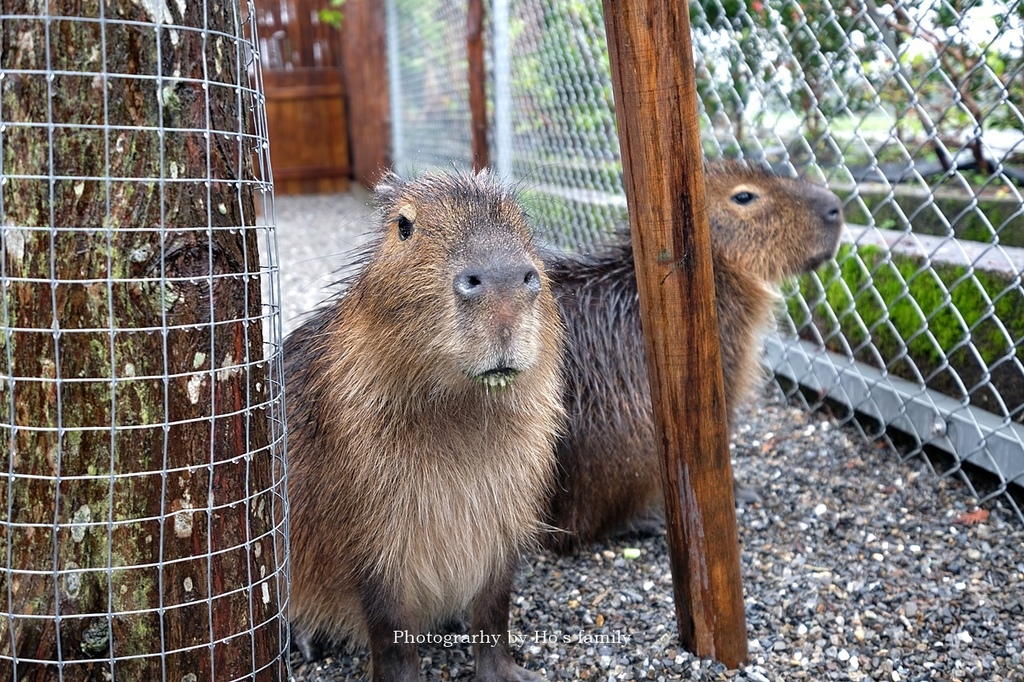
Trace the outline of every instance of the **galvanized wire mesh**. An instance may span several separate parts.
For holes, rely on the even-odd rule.
[[[689,4],[696,52],[705,150],[709,157],[752,158],[781,172],[824,181],[844,199],[848,229],[838,261],[790,286],[781,338],[768,341],[769,361],[785,386],[804,385],[803,399],[813,408],[827,403],[859,413],[858,427],[905,458],[927,453],[939,473],[959,476],[979,499],[1010,507],[1024,521],[1013,491],[1024,484],[1024,209],[1021,188],[1024,178],[1024,7],[1016,0],[953,4],[923,0],[794,3],[790,0],[706,1]],[[600,1],[491,0],[489,18],[492,164],[504,175],[522,183],[545,235],[558,244],[587,249],[626,220]],[[443,146],[446,162],[468,166],[469,134],[464,47],[465,4],[393,1],[388,4],[393,72],[401,75],[393,92],[396,167],[408,171],[441,136],[419,133],[408,122],[431,107],[448,106]],[[421,40],[425,25],[445,43]],[[422,65],[438,62],[450,67],[428,73]]]
[[[393,119],[395,158],[402,158],[401,169],[410,174],[428,168],[459,166],[464,168],[471,166],[471,149],[468,143],[470,120],[468,97],[466,42],[466,2],[457,0],[439,0],[423,3],[412,0],[389,2],[387,11],[390,83],[393,103],[400,103],[401,109]],[[408,49],[410,43],[429,45],[430,49]]]
[[[284,442],[279,285],[266,131],[251,8],[231,3],[25,3],[10,1],[0,14],[0,283],[0,679],[284,679],[287,643]]]

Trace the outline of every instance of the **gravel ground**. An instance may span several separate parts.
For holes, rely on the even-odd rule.
[[[682,651],[676,636],[665,537],[624,537],[563,558],[544,552],[528,557],[514,593],[510,625],[517,661],[551,679],[764,680],[1024,680],[1024,530],[1009,511],[991,503],[982,521],[968,489],[953,479],[938,479],[920,458],[902,464],[887,448],[876,448],[823,414],[809,414],[786,402],[776,388],[767,388],[759,400],[742,413],[731,445],[736,478],[759,488],[763,501],[737,509],[751,661],[737,672]],[[295,317],[320,301],[351,246],[361,243],[371,217],[365,193],[316,197],[278,197],[276,205],[286,331],[295,326]],[[471,679],[474,665],[467,646],[422,645],[420,650],[426,679]],[[339,653],[308,665],[293,657],[295,680],[335,681],[366,676],[367,655]],[[624,559],[625,548],[639,549],[638,559]]]

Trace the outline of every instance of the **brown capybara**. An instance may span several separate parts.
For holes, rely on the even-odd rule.
[[[564,531],[545,535],[544,544],[563,552],[619,531],[645,526],[663,513],[662,471],[656,445],[632,248],[627,236],[597,254],[586,257],[548,257],[547,267],[566,327],[566,406],[570,426],[557,445],[558,477],[548,522]],[[737,405],[748,398],[761,380],[762,335],[773,327],[780,280],[818,267],[836,254],[843,222],[841,201],[830,191],[806,182],[787,179],[736,162],[707,167],[705,179],[725,393],[730,423]]]
[[[513,664],[506,639],[511,583],[523,550],[536,541],[554,476],[554,440],[563,425],[562,387],[563,331],[551,290],[517,197],[488,175],[436,174],[407,182],[389,175],[376,190],[382,225],[345,293],[318,310],[286,339],[284,351],[287,388],[291,561],[291,621],[302,653],[312,655],[312,641],[369,646],[374,680],[411,680],[420,677],[415,637],[466,613],[473,631],[501,637],[499,646],[476,645],[478,677],[489,680],[532,679],[536,676]]]

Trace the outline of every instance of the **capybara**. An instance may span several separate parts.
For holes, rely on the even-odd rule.
[[[570,426],[557,445],[558,477],[548,522],[566,532],[547,533],[543,543],[561,552],[635,526],[643,527],[663,513],[662,474],[656,444],[631,242],[626,234],[616,243],[591,256],[547,257],[547,267],[567,330],[566,400]],[[736,406],[749,397],[761,379],[762,335],[773,327],[779,298],[778,283],[787,277],[814,269],[836,254],[843,222],[841,202],[831,191],[806,182],[783,178],[736,162],[707,166],[705,179],[726,405],[731,423]]]
[[[523,550],[536,542],[554,475],[554,441],[564,424],[562,397],[563,330],[550,287],[518,197],[487,174],[433,174],[407,181],[388,175],[375,192],[381,213],[380,232],[360,259],[360,268],[343,294],[321,307],[287,338],[284,349],[287,398],[292,591],[290,617],[301,650],[310,656],[312,641],[369,646],[374,680],[411,680],[420,677],[415,636],[466,614],[472,631],[502,637],[497,647],[481,641],[475,648],[479,679],[532,679],[536,676],[514,664],[506,641],[511,583]]]

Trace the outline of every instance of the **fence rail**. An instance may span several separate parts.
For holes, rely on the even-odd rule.
[[[937,470],[960,477],[979,498],[1009,507],[1024,522],[1017,495],[1024,482],[1024,198],[1024,8],[1018,0],[987,0],[963,6],[922,0],[795,3],[789,0],[703,1],[689,4],[696,46],[705,153],[712,158],[745,158],[828,184],[843,198],[849,228],[837,261],[789,286],[779,338],[769,343],[771,365],[781,377],[814,390],[801,393],[810,408],[832,400],[881,423],[864,434],[881,439],[902,458],[939,450],[952,458]],[[588,249],[626,221],[625,203],[601,7],[599,1],[493,0],[487,4],[491,164],[504,176],[521,183],[547,239],[566,248]],[[465,2],[390,0],[387,8],[394,162],[402,173],[439,165],[469,166],[471,146],[465,58]],[[892,440],[884,427],[905,431],[911,438]]]

